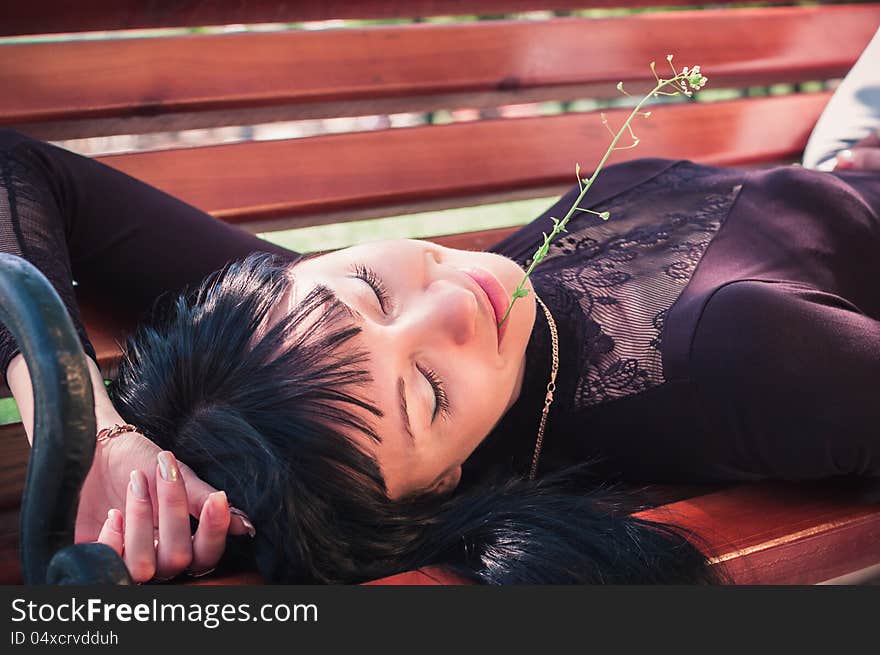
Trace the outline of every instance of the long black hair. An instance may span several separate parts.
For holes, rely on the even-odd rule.
[[[442,565],[475,581],[489,584],[600,583],[714,583],[722,580],[690,536],[673,526],[632,517],[633,499],[602,485],[586,484],[585,466],[532,482],[524,479],[500,480],[447,496],[425,495],[390,501],[377,462],[345,434],[354,428],[377,442],[381,437],[363,414],[383,415],[359,393],[369,388],[366,353],[351,346],[339,348],[360,332],[326,288],[318,286],[273,326],[266,319],[291,281],[289,263],[269,253],[255,253],[210,275],[195,289],[156,304],[151,321],[141,326],[123,345],[123,358],[108,391],[119,413],[162,447],[170,450],[251,517],[257,531],[255,539],[235,539],[227,551],[237,565],[254,566],[269,583],[356,583],[428,565]]]

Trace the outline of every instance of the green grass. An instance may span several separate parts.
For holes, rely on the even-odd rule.
[[[355,244],[384,239],[409,238],[423,238],[464,232],[525,225],[533,220],[559,199],[555,196],[471,207],[434,211],[383,218],[309,227],[258,234],[262,238],[289,249],[301,252],[342,248]]]
[[[0,425],[6,425],[10,423],[15,423],[20,422],[21,419],[16,405],[14,399],[10,398],[0,399]]]

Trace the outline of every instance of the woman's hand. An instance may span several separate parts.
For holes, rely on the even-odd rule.
[[[224,491],[212,492],[202,505],[198,527],[194,536],[190,532],[190,504],[180,467],[170,451],[160,451],[153,474],[148,477],[139,469],[130,472],[124,500],[124,514],[115,508],[109,510],[96,540],[113,548],[123,559],[135,583],[166,581],[186,571],[195,576],[210,572],[217,564],[223,552],[230,519],[229,507]],[[158,507],[158,528],[154,528],[154,507]],[[151,495],[150,480],[156,496]]]
[[[132,519],[141,520],[148,512],[150,520],[150,544],[152,548],[152,528],[156,526],[162,530],[164,520],[177,515],[180,525],[185,525],[186,537],[190,538],[189,515],[202,519],[209,518],[204,533],[200,524],[191,555],[196,562],[190,568],[197,573],[216,564],[222,552],[226,533],[235,535],[254,534],[253,526],[242,511],[229,508],[223,493],[204,482],[188,467],[140,433],[126,432],[97,444],[93,463],[82,489],[76,523],[75,542],[100,541],[103,534],[117,525],[119,508],[126,508],[127,516],[132,496],[131,484],[133,473],[146,484],[147,498],[132,506]],[[158,552],[161,561],[156,563],[161,578],[181,572],[186,566],[180,567],[179,536],[171,536],[170,545]],[[133,537],[139,563],[132,573],[142,577],[143,543],[139,532],[133,532]],[[164,480],[156,461],[161,452],[168,453],[166,459],[175,465],[165,470],[176,479]],[[225,527],[219,551],[214,558],[213,550],[201,544],[214,544],[214,529],[221,524]],[[169,567],[165,553],[173,554],[170,561],[177,564]],[[164,510],[163,520],[163,500],[172,504]],[[125,561],[132,569],[127,555]],[[167,534],[177,535],[176,531]]]
[[[870,135],[854,144],[850,149],[844,150],[837,154],[837,162],[833,170],[861,170],[865,171],[880,170],[880,130],[876,130]]]

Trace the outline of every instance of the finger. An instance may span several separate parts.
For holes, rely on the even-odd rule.
[[[218,563],[223,553],[231,516],[225,492],[219,491],[211,495],[204,505],[199,520],[199,525],[193,540],[193,559],[190,569],[196,575],[214,568]]]
[[[175,457],[168,451],[163,451],[158,454],[156,483],[159,509],[159,530],[157,556],[156,577],[161,578],[173,577],[188,568],[192,559],[192,541],[186,490]]]
[[[880,147],[855,147],[839,152],[836,157],[836,165],[834,170],[880,170]]]
[[[189,513],[195,517],[200,517],[208,497],[217,492],[217,489],[201,480],[184,462],[178,462],[180,472],[185,484],[189,507]],[[239,535],[249,534],[252,538],[255,533],[254,526],[245,513],[232,507],[232,519],[229,524],[228,534]]]
[[[123,559],[132,577],[135,582],[147,582],[154,576],[156,567],[155,557],[153,511],[146,477],[139,469],[131,472],[126,495],[125,507]]]
[[[111,547],[118,555],[123,556],[123,513],[116,509],[109,509],[107,517],[98,536],[97,541]]]
[[[866,147],[862,148],[852,148],[853,162],[853,167],[858,170],[880,170],[880,147]]]
[[[854,148],[867,146],[870,147],[880,147],[880,129],[878,129],[873,131],[866,137],[856,142],[853,146]]]

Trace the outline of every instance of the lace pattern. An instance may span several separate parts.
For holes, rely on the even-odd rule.
[[[581,324],[574,326],[563,361],[581,362],[575,381],[559,387],[571,411],[635,394],[663,383],[661,339],[666,315],[692,277],[709,244],[720,229],[743,185],[718,179],[718,169],[703,167],[682,161],[656,177],[590,209],[611,212],[608,222],[590,213],[579,213],[569,221],[566,234],[551,243],[547,257],[535,271],[532,280],[540,279],[542,298],[562,316],[578,317]],[[715,182],[702,186],[699,179],[713,174]],[[570,304],[577,303],[580,311],[569,311]],[[654,215],[646,218],[646,207]]]

